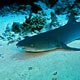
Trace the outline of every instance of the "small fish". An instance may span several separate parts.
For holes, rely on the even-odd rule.
[[[67,46],[67,44],[79,38],[80,38],[80,22],[76,22],[74,15],[75,14],[71,14],[68,22],[66,25],[62,26],[59,28],[45,32],[31,37],[28,37],[20,41],[16,44],[17,46],[23,48],[25,51],[30,52],[40,52],[52,50],[58,49],[71,50],[76,51],[80,51],[80,49]]]

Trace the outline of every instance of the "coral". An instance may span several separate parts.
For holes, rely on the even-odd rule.
[[[21,14],[19,13],[23,14],[27,14],[28,12],[28,10],[30,10],[35,13],[36,13],[41,10],[43,9],[39,6],[40,5],[34,4],[35,3],[28,1],[31,3],[27,4],[29,3],[25,4],[21,4],[15,3],[9,6],[10,5],[7,5],[3,6],[0,10],[0,16],[4,16],[10,14]],[[35,1],[36,0],[34,0],[34,1]],[[22,0],[22,2],[23,2],[23,1]]]
[[[21,32],[23,27],[25,27],[23,25],[17,22],[13,22],[12,29],[13,32],[17,33]]]
[[[39,0],[45,3],[49,8],[53,7],[58,1],[59,0]]]
[[[51,20],[50,27],[53,28],[51,27],[56,27],[56,28],[60,26],[55,13],[53,12],[51,12]]]
[[[75,9],[75,6],[78,10],[80,7],[80,2],[79,4],[78,0],[72,0],[74,1],[70,0],[59,0],[57,4],[55,5],[58,5],[54,7],[57,7],[55,9],[55,13],[58,14],[67,14],[71,12],[71,11]],[[76,11],[79,12],[79,11],[80,10]],[[63,6],[62,7],[62,5],[63,5]]]
[[[37,31],[39,32],[44,26],[46,22],[46,18],[43,16],[41,15],[43,14],[35,14],[37,15],[32,17],[31,13],[29,17],[29,18],[24,17],[26,18],[25,22],[21,23],[23,24],[17,23],[14,22],[12,26],[12,31],[16,33],[20,33],[20,31],[22,35],[23,34],[26,32],[26,33],[29,32],[29,33]]]
[[[31,6],[29,5],[20,5],[14,4],[10,6],[5,6],[1,9],[0,10],[0,16],[4,16],[10,14],[27,14],[30,9],[31,11]]]
[[[37,12],[42,10],[41,6],[37,4],[33,4],[31,8],[31,11],[35,13],[39,13]]]

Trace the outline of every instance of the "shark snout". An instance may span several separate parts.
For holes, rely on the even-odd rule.
[[[25,45],[24,44],[23,41],[19,41],[16,45],[17,47],[21,47]]]
[[[35,51],[34,46],[33,48],[31,44],[31,47],[29,43],[25,43],[25,41],[20,41],[15,45],[19,48],[21,48],[25,50],[26,51]]]

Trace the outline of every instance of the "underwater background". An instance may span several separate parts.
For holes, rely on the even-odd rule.
[[[21,48],[17,48],[16,43],[26,37],[30,36],[37,35],[44,32],[58,28],[67,24],[69,17],[68,17],[72,11],[75,15],[75,18],[77,22],[80,22],[80,1],[78,0],[0,0],[0,80],[80,80],[80,51],[75,51],[59,50],[41,53],[30,53],[26,52]],[[76,40],[68,44],[69,46],[74,47],[80,48],[80,40]],[[76,25],[75,27],[77,27]]]

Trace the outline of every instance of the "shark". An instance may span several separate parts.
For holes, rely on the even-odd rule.
[[[75,40],[80,38],[80,22],[76,22],[76,20],[74,14],[71,13],[69,17],[69,19],[66,25],[60,27],[56,29],[52,30],[42,33],[41,33],[37,35],[35,35],[31,37],[26,37],[22,40],[17,43],[16,46],[21,48],[28,52],[34,52],[32,53],[37,52],[44,52],[52,50],[60,49],[69,50],[76,51],[80,51],[80,49],[78,48],[68,46],[67,44],[70,43]]]

